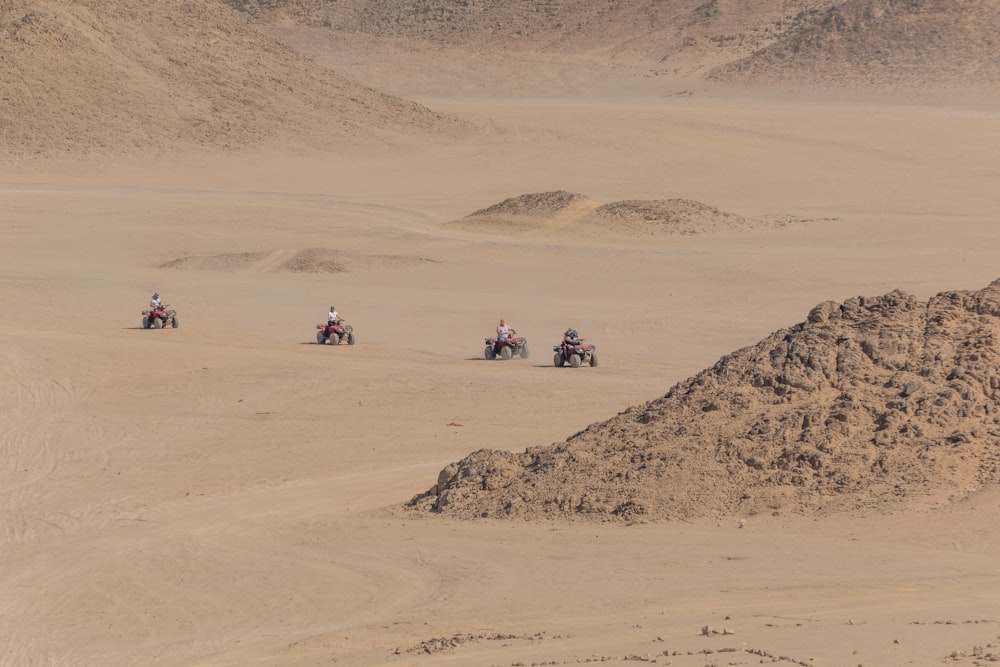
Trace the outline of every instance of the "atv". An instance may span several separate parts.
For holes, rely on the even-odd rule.
[[[338,345],[341,341],[346,340],[349,345],[354,345],[356,340],[354,331],[352,326],[343,322],[343,320],[338,320],[337,322],[324,324],[316,324],[316,342],[321,345],[328,342],[333,345]]]
[[[145,329],[160,329],[166,327],[168,324],[175,328],[179,327],[179,319],[175,310],[170,309],[168,305],[163,305],[151,309],[142,311],[142,327]]]
[[[565,341],[553,347],[554,355],[553,362],[556,367],[563,367],[566,363],[571,367],[575,368],[585,363],[595,368],[598,364],[598,358],[596,352],[596,345],[584,343],[582,339],[576,339],[573,341]]]
[[[498,357],[504,360],[508,360],[517,355],[524,359],[528,358],[529,352],[526,338],[515,336],[509,336],[511,337],[499,339],[494,337],[485,339],[485,343],[484,358],[491,360]]]

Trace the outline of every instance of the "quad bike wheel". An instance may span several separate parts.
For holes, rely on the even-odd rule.
[[[596,352],[592,352],[590,358],[589,363],[591,367],[595,367],[598,366],[598,358],[596,354]]]
[[[172,327],[176,329],[177,328],[179,327],[179,322],[178,317],[175,313],[172,318]]]
[[[506,346],[501,349],[500,355],[502,360],[510,360],[512,357],[512,352],[509,346]]]
[[[570,355],[569,362],[570,367],[574,368],[578,368],[581,364],[581,356],[575,353]]]
[[[484,350],[484,355],[485,359],[490,360],[495,359],[496,355],[492,345],[487,345]]]
[[[529,356],[529,352],[527,344],[523,344],[521,348],[519,355],[521,359],[527,359]]]
[[[149,329],[151,326],[150,320],[149,320],[148,316],[143,316],[142,321],[142,328],[145,329]]]
[[[354,331],[353,330],[348,333],[347,338],[348,345],[354,345],[356,340],[355,335]]]
[[[152,328],[156,329],[160,329],[163,327],[163,323],[161,319],[158,317],[153,317],[152,320]]]
[[[322,330],[317,330],[316,337],[316,342],[321,345],[325,343],[325,341]]]
[[[340,341],[339,334],[331,332],[328,338],[329,343],[333,345],[338,345]]]
[[[564,367],[565,360],[561,352],[556,351],[554,355],[553,363],[555,367]]]

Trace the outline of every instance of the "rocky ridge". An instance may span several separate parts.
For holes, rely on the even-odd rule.
[[[522,453],[483,449],[445,467],[433,487],[410,500],[409,508],[465,518],[488,517],[613,521],[647,521],[788,513],[812,516],[877,513],[940,507],[975,493],[984,485],[1000,482],[1000,279],[979,291],[945,291],[924,302],[899,290],[884,295],[821,303],[801,322],[720,359],[715,365],[673,386],[664,396],[585,429],[560,444],[530,448]]]

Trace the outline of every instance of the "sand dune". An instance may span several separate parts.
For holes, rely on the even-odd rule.
[[[1000,89],[991,86],[993,10],[989,3],[671,0],[609,3],[586,0],[234,0],[230,2],[0,0],[0,626],[0,665],[228,666],[663,665],[980,665],[996,662],[1000,598],[996,411]],[[570,325],[601,350],[599,367],[554,368],[549,349]],[[482,345],[502,316],[531,342],[530,358],[485,360]],[[316,345],[316,327],[332,303],[360,334],[356,345]],[[181,314],[183,327],[145,331],[138,315],[155,290]],[[439,481],[440,487],[408,510],[405,503]]]

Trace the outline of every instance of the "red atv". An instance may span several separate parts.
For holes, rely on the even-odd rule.
[[[346,340],[349,345],[354,345],[356,340],[354,331],[352,326],[347,324],[341,320],[334,323],[320,324],[316,324],[316,342],[321,345],[328,342],[333,345],[338,345],[341,341]]]
[[[499,357],[504,360],[508,360],[517,355],[524,359],[528,358],[529,352],[526,338],[513,335],[502,339],[494,338],[486,338],[484,354],[485,358],[491,360]]]
[[[560,344],[553,347],[554,353],[553,363],[557,367],[562,367],[568,363],[570,367],[576,368],[585,362],[592,367],[598,366],[598,358],[596,352],[596,345],[584,343],[582,338],[578,338],[571,341],[565,340]]]
[[[167,305],[162,305],[151,309],[142,311],[142,327],[145,329],[160,329],[166,327],[168,324],[175,328],[179,327],[179,321],[177,313]]]

